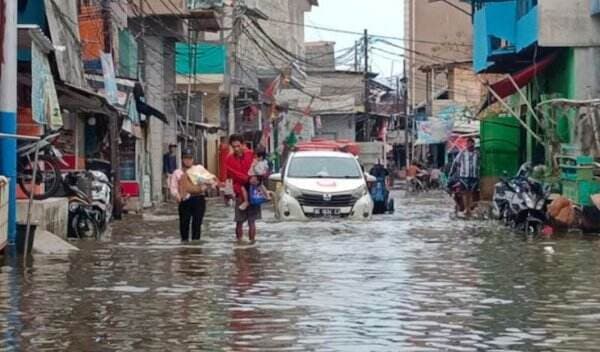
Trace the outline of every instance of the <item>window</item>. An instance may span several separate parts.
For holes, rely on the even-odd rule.
[[[524,16],[529,13],[530,10],[537,5],[538,0],[518,0],[517,3],[517,18],[520,18]]]
[[[491,47],[492,51],[495,51],[504,49],[508,49],[511,47],[510,43],[506,40],[498,37],[492,36],[490,40],[491,42]]]
[[[293,178],[328,178],[357,179],[362,177],[362,173],[357,163],[353,158],[331,157],[310,157],[298,157],[292,158],[288,171],[288,177]]]

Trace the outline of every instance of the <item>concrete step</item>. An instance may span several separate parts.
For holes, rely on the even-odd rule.
[[[34,252],[37,253],[47,255],[62,255],[71,253],[79,250],[78,248],[59,237],[47,231],[43,230],[36,230],[33,248]]]
[[[51,198],[44,200],[34,201],[32,205],[31,222],[36,225],[38,231],[45,230],[65,239],[67,238],[68,222],[68,198]],[[25,224],[27,219],[27,214],[28,200],[17,200],[17,223]]]

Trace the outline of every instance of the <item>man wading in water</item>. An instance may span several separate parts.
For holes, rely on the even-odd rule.
[[[172,197],[176,200],[179,205],[178,207],[180,224],[180,233],[182,242],[189,242],[190,222],[192,229],[191,241],[197,241],[201,239],[201,230],[206,207],[204,193],[206,190],[206,185],[193,185],[185,172],[194,165],[193,151],[187,147],[182,154],[182,168],[175,170],[171,178],[169,187]]]
[[[243,203],[242,188],[249,182],[249,172],[254,160],[254,156],[253,152],[245,147],[243,136],[234,134],[230,136],[229,143],[232,151],[227,157],[225,161],[225,165],[227,173],[227,178],[232,180],[236,199],[235,207],[236,237],[238,242],[242,240],[244,232],[244,223],[248,222],[249,230],[249,241],[254,244],[256,237],[256,220],[261,218],[260,207],[239,207]]]

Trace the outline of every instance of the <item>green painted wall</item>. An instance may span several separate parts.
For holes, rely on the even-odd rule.
[[[135,38],[129,30],[121,30],[118,35],[119,37],[119,56],[118,71],[120,76],[136,79],[138,78],[138,46]]]
[[[216,43],[199,43],[195,45],[191,45],[184,43],[176,43],[176,72],[180,75],[187,75],[191,73],[196,74],[225,74],[227,67],[227,49],[225,45]],[[196,58],[192,57],[195,53]],[[192,59],[192,65],[189,64]]]
[[[543,92],[540,94],[557,94],[561,97],[571,99],[575,99],[575,70],[574,49],[568,48],[561,53],[556,61],[543,76],[544,78]],[[571,127],[577,112],[573,111],[561,114],[556,116],[557,122],[557,134],[561,142],[566,143],[570,142]]]

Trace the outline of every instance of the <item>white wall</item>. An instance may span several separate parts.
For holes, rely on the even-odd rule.
[[[164,100],[165,94],[165,66],[164,62],[165,54],[163,38],[154,36],[147,36],[145,40],[147,46],[153,47],[150,49],[146,50],[146,67],[145,71],[146,77],[146,95],[148,103],[160,111],[165,111]],[[149,120],[149,126],[148,149],[150,156],[150,166],[145,168],[151,170],[150,174],[152,189],[152,202],[157,203],[162,202],[162,175],[163,135],[163,130],[164,126],[163,122],[152,116]]]
[[[600,97],[600,47],[583,47],[583,48],[574,48],[575,82],[575,99],[586,99]]]
[[[539,0],[538,4],[539,16],[539,42],[540,46],[556,47],[566,46],[570,47],[585,46],[595,46],[600,45],[600,18],[590,16],[590,0]]]
[[[343,115],[339,116],[333,115],[328,116],[321,116],[321,129],[317,130],[317,138],[338,139],[345,139],[355,141],[356,135],[355,115]]]

